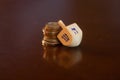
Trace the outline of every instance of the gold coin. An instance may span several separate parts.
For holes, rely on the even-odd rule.
[[[61,29],[61,28],[58,24],[57,22],[48,22],[48,24],[46,24],[42,31],[44,36],[42,41],[42,45],[53,45],[53,46],[61,43],[59,41],[57,37],[57,36]]]

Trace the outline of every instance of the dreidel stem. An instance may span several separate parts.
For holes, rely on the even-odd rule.
[[[62,20],[59,20],[58,23],[61,27],[63,29],[66,27]]]

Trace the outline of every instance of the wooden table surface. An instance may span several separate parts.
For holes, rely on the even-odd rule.
[[[120,0],[0,0],[0,80],[120,80]],[[82,42],[80,46],[75,48],[70,48],[62,46],[50,47],[44,47],[41,45],[42,37],[43,39],[42,29],[48,21],[49,22],[53,21],[58,21],[59,19],[63,20],[67,26],[75,21],[80,27],[83,31],[83,38]]]

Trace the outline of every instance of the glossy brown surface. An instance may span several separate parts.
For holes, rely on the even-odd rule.
[[[120,80],[120,0],[0,0],[0,80]],[[75,22],[80,26],[83,31],[83,38],[82,42],[80,46],[75,48],[68,48],[63,46],[51,47],[42,47],[41,43],[42,37],[43,39],[42,33],[42,29],[47,22],[52,21],[57,21],[61,19],[67,24],[65,25]]]

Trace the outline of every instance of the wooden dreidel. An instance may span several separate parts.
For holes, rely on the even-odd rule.
[[[82,38],[82,33],[83,35],[82,31],[76,23],[70,24],[72,25],[65,26],[65,25],[62,20],[59,20],[58,23],[61,27],[62,29],[58,34],[57,36],[60,41],[64,46],[73,47],[79,46],[81,42]]]

